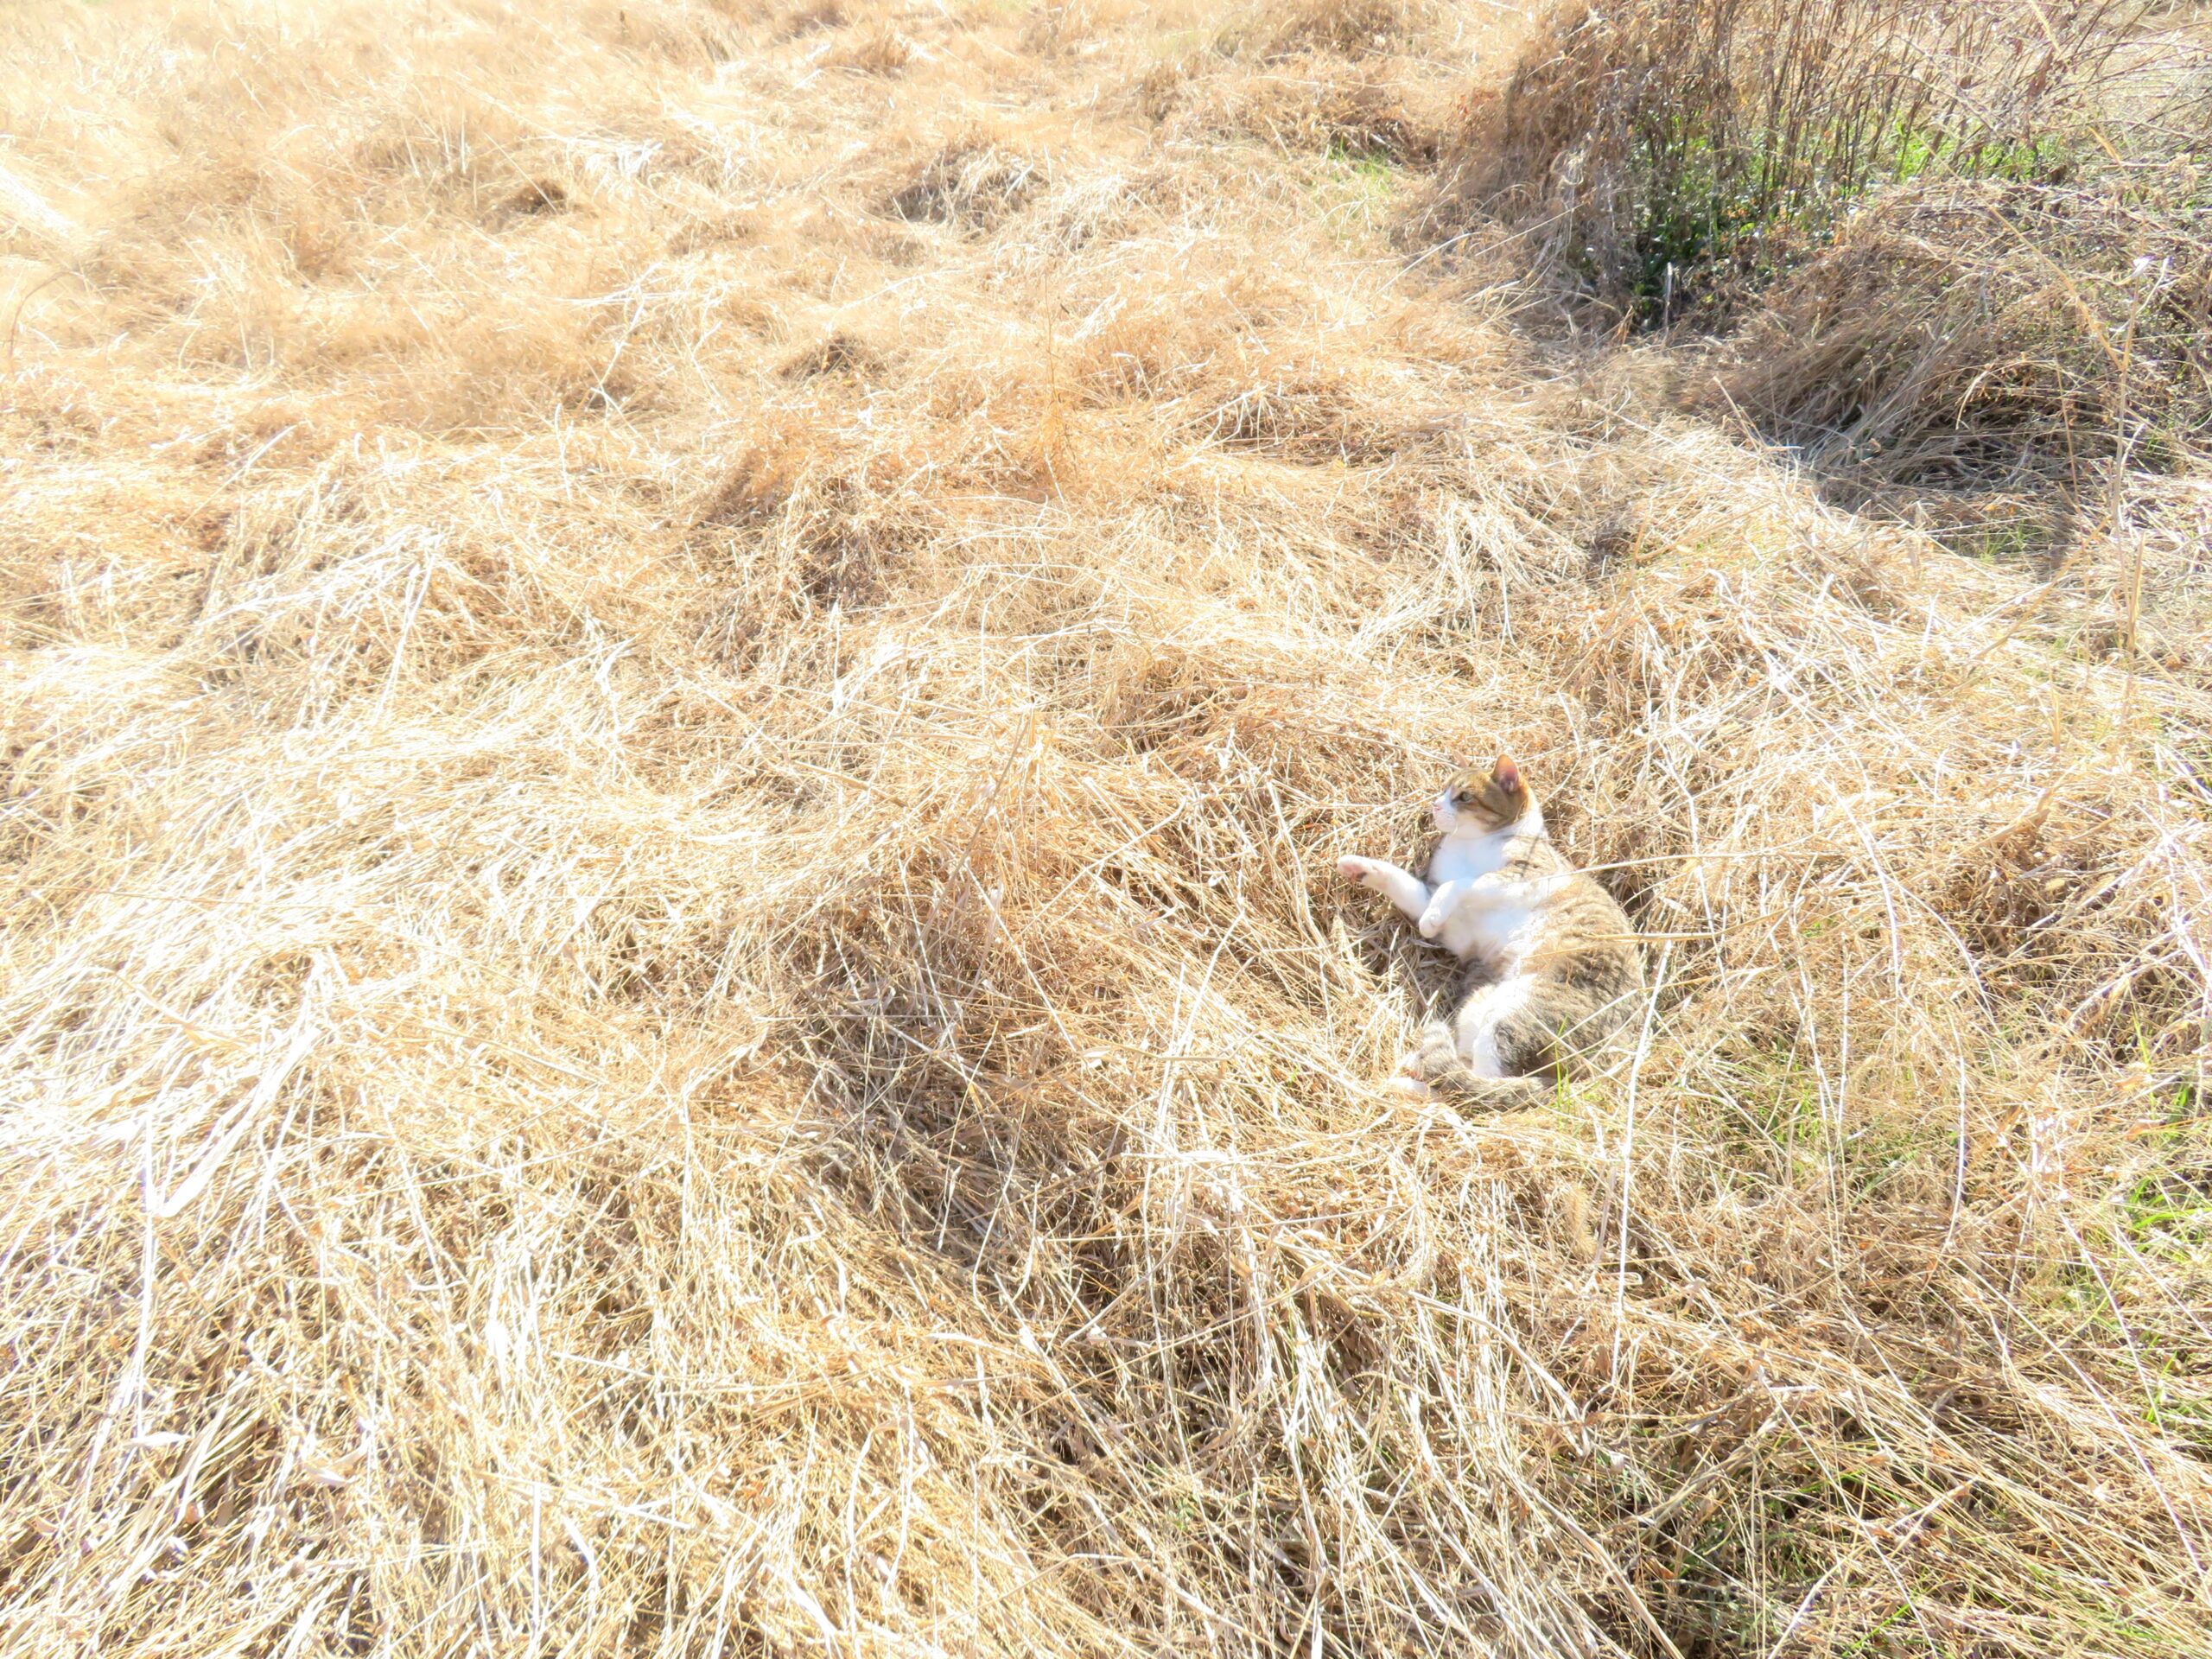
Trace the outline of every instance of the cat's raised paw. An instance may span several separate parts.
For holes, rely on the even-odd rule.
[[[1424,940],[1434,940],[1443,930],[1446,919],[1445,912],[1433,908],[1424,912],[1417,923],[1417,932]]]
[[[1371,867],[1370,861],[1361,857],[1347,855],[1338,860],[1338,868],[1341,877],[1355,884],[1364,886],[1370,883]]]

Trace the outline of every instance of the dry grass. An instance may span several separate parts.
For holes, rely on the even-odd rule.
[[[1480,289],[1394,248],[1421,181],[1299,121],[1233,122],[1292,61],[1422,110],[1465,80],[1466,20],[1447,8],[995,7],[403,4],[49,9],[15,16],[0,91],[7,369],[0,432],[9,894],[0,1019],[10,1188],[0,1257],[0,1637],[11,1653],[2196,1655],[2212,1639],[2212,1133],[2201,1113],[2209,964],[2202,479],[2141,481],[2058,582],[1846,514],[1722,429],[1675,412],[1635,363],[1561,367],[1517,345]],[[1446,760],[1504,743],[1548,786],[1562,836],[1639,917],[1662,993],[1631,1075],[1540,1113],[1472,1122],[1376,1086],[1439,972],[1332,869],[1343,849],[1414,847],[1417,802]]]
[[[2199,131],[2204,110],[2194,82],[2178,86],[2171,61],[2180,44],[2156,0],[1628,0],[1618,6],[1561,5],[1522,52],[1510,75],[1478,87],[1462,106],[1450,203],[1460,210],[1472,201],[1520,225],[1554,269],[1597,300],[1648,324],[1725,322],[1749,296],[1820,247],[1851,205],[1872,187],[1922,179],[1992,178],[2048,184],[2119,154],[2114,137],[2170,143],[2175,120]]]
[[[2013,484],[2038,473],[2091,491],[2116,450],[2166,473],[2212,444],[2212,385],[2203,350],[2212,313],[2212,208],[2199,204],[2196,168],[2145,168],[2124,188],[1962,182],[1883,196],[1843,226],[1838,238],[1764,300],[1710,378],[1707,402],[1742,410],[1821,468],[1870,480]]]

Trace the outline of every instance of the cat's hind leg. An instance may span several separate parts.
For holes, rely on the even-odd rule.
[[[1554,1094],[1554,1084],[1542,1076],[1482,1076],[1447,1042],[1431,1039],[1408,1057],[1407,1064],[1419,1068],[1412,1074],[1402,1072],[1392,1080],[1394,1088],[1414,1099],[1440,1101],[1465,1109],[1490,1111],[1522,1109],[1544,1103]],[[1449,1036],[1440,1025],[1433,1030]]]
[[[1502,977],[1469,991],[1453,1020],[1454,1046],[1475,1076],[1491,1078],[1518,1077],[1547,1066],[1553,1057],[1552,1034],[1537,983],[1522,973]]]
[[[1424,1026],[1420,1045],[1404,1054],[1391,1081],[1391,1088],[1414,1100],[1434,1097],[1431,1078],[1459,1064],[1450,1026],[1441,1021],[1430,1021]]]
[[[1555,1085],[1545,1076],[1499,1075],[1495,1053],[1481,1048],[1471,1057],[1462,1053],[1452,1026],[1433,1020],[1424,1027],[1421,1045],[1404,1057],[1392,1088],[1413,1099],[1443,1101],[1469,1110],[1513,1110],[1542,1104],[1552,1096]]]
[[[1409,919],[1419,924],[1428,907],[1433,895],[1427,886],[1409,873],[1384,861],[1347,855],[1338,861],[1339,874],[1351,882],[1380,892],[1390,899]]]

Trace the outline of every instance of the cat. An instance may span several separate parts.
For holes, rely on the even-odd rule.
[[[1574,868],[1549,840],[1541,810],[1516,763],[1502,754],[1487,773],[1463,772],[1433,804],[1432,815],[1443,836],[1429,861],[1427,883],[1383,861],[1347,855],[1338,866],[1344,879],[1382,893],[1415,923],[1421,938],[1443,945],[1467,965],[1451,1020],[1428,1022],[1419,1046],[1407,1054],[1391,1084],[1408,1096],[1499,1109],[1537,1104],[1550,1097],[1571,1061],[1588,1061],[1610,1047],[1642,1009],[1646,981],[1633,926],[1616,900],[1595,880]]]

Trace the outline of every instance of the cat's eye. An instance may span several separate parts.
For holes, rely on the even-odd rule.
[[[1475,792],[1471,789],[1462,787],[1455,791],[1452,798],[1455,804],[1463,805],[1471,804],[1475,798]]]

